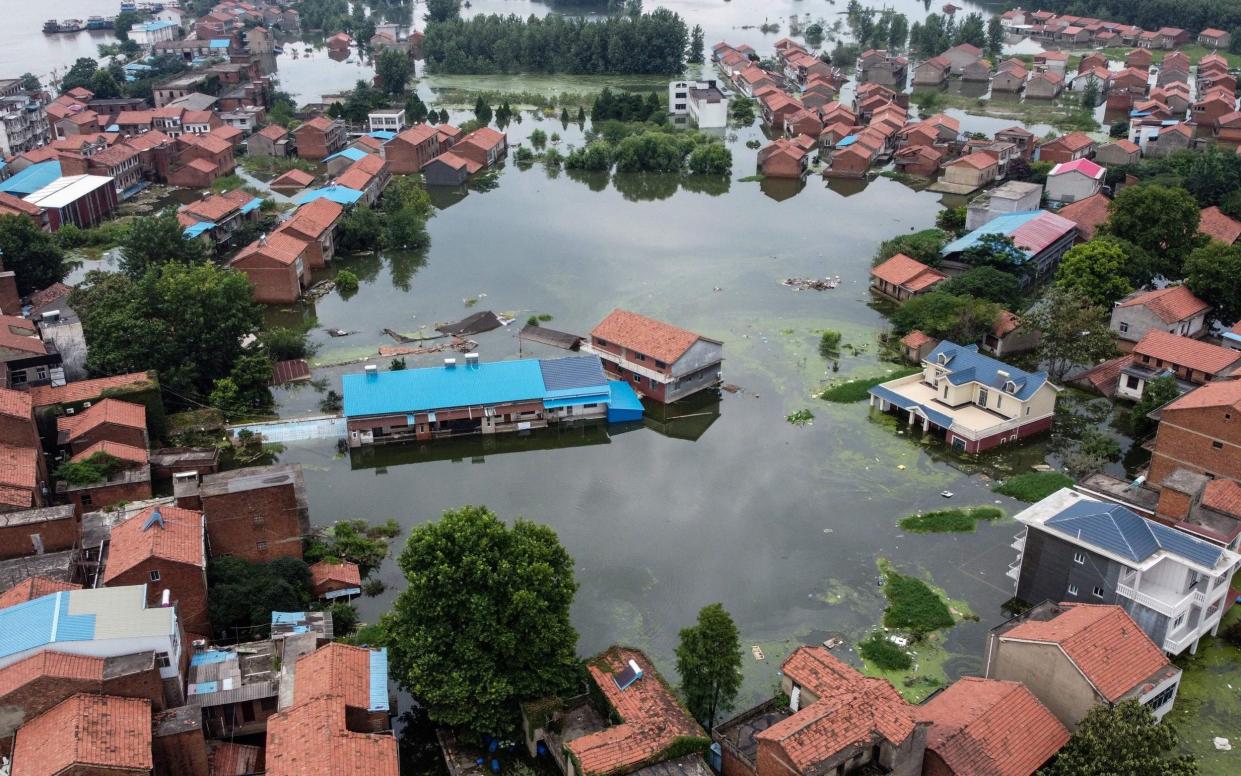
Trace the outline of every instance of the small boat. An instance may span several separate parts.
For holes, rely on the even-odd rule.
[[[123,0],[120,3],[120,12],[132,11],[130,12],[137,11],[137,3],[132,0]]]
[[[81,31],[84,27],[83,22],[79,19],[66,19],[61,21],[59,31],[65,33],[69,33]]]
[[[89,30],[96,30],[113,29],[113,20],[101,16],[90,16],[87,21],[86,28]]]
[[[58,33],[60,30],[59,22],[53,18],[45,22],[43,26],[43,32],[46,34]]]
[[[952,491],[948,490],[943,490],[940,495],[945,498],[951,498],[955,495]]]

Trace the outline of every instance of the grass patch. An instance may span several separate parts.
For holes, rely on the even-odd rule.
[[[1009,496],[1025,502],[1033,503],[1041,500],[1063,488],[1070,487],[1074,484],[1074,480],[1067,475],[1059,472],[1028,472],[1011,477],[991,488],[994,492]]]
[[[977,521],[982,520],[992,521],[1003,518],[1004,512],[999,508],[988,506],[970,508],[939,510],[920,515],[913,515],[901,519],[899,524],[902,529],[912,532],[922,533],[973,532]]]
[[[810,424],[814,417],[813,413],[808,409],[801,409],[787,415],[786,420],[791,424],[799,426],[804,426]]]
[[[822,357],[829,360],[838,357],[840,348],[841,338],[841,332],[831,330],[827,330],[821,333],[819,344],[819,352]]]
[[[952,627],[955,622],[946,602],[922,580],[888,570],[885,594],[889,603],[885,610],[883,623],[886,627],[909,632],[919,638],[942,628]]]
[[[903,649],[891,641],[881,632],[874,632],[868,638],[857,645],[863,659],[872,663],[882,670],[891,671],[901,671],[909,669],[912,665],[912,659]]]
[[[1241,621],[1241,607],[1235,607],[1223,617],[1220,637],[1203,636],[1196,655],[1185,654],[1173,660],[1183,672],[1175,704],[1166,719],[1174,724],[1180,736],[1181,751],[1196,756],[1202,774],[1235,773],[1237,766],[1236,731],[1241,729],[1241,697],[1236,688],[1241,687],[1241,648],[1230,644],[1222,635],[1228,626]],[[1234,751],[1221,751],[1214,749],[1213,740],[1217,735],[1233,739]]]
[[[921,367],[909,367],[895,370],[883,375],[870,378],[854,379],[828,387],[819,394],[818,398],[831,402],[840,403],[853,403],[867,399],[871,388],[881,383],[907,376],[920,372]]]
[[[315,175],[318,171],[315,164],[306,160],[296,157],[246,156],[241,159],[240,164],[244,170],[254,176],[265,180],[272,179],[292,169],[298,169]]]
[[[879,175],[901,183],[917,191],[921,191],[933,182],[930,178],[893,170],[880,172]]]

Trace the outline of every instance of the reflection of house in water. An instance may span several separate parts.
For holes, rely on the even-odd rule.
[[[849,197],[863,192],[868,185],[870,181],[865,178],[856,179],[850,178],[840,178],[827,178],[827,188],[837,194],[843,197]]]
[[[411,464],[441,461],[465,462],[478,464],[485,463],[488,456],[542,450],[552,450],[610,444],[611,435],[633,427],[638,424],[609,424],[599,421],[561,425],[554,428],[513,434],[465,436],[427,442],[414,442],[398,445],[370,446],[350,449],[351,469],[383,469]]]
[[[643,426],[667,437],[692,441],[698,441],[721,415],[721,399],[718,391],[705,391],[670,405],[651,403],[643,418]]]
[[[787,200],[798,194],[806,185],[804,180],[800,178],[766,178],[760,182],[760,190],[768,197],[778,202]]]

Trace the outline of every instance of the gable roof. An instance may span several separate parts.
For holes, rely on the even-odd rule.
[[[945,166],[968,166],[978,170],[984,170],[998,165],[997,160],[989,154],[979,151],[957,159]]]
[[[269,187],[274,188],[303,188],[308,186],[313,183],[315,178],[312,174],[305,171],[294,168],[287,171],[269,182]]]
[[[1211,306],[1196,296],[1187,286],[1176,285],[1165,288],[1133,294],[1116,303],[1120,308],[1139,306],[1148,308],[1166,323],[1170,324],[1192,318],[1209,310]]]
[[[1216,478],[1209,481],[1203,489],[1200,503],[1205,507],[1216,511],[1235,516],[1241,516],[1241,484],[1233,480]]]
[[[873,268],[870,274],[879,279],[897,286],[908,288],[912,291],[919,291],[946,279],[946,276],[934,269],[904,254],[898,253]]]
[[[0,610],[57,592],[80,589],[82,585],[37,575],[22,580],[11,588],[0,595]]]
[[[145,464],[149,460],[148,451],[144,448],[119,443],[109,440],[99,440],[70,458],[71,462],[79,462],[90,458],[94,455],[100,453],[112,456],[121,460],[137,464]]]
[[[327,198],[319,198],[300,206],[291,218],[281,224],[276,231],[283,231],[287,230],[311,239],[318,239],[328,230],[333,227],[344,211],[343,206]]]
[[[149,507],[114,527],[112,531],[103,582],[107,584],[144,561],[152,558],[205,568],[204,535],[204,521],[202,512],[165,505]]]
[[[1070,151],[1075,151],[1083,149],[1095,144],[1096,142],[1086,134],[1081,132],[1072,132],[1053,139],[1042,146],[1060,146]]]
[[[29,391],[34,408],[60,404],[72,404],[101,397],[105,391],[134,386],[153,382],[153,378],[149,372],[137,372],[126,374],[71,382],[61,386],[36,386]]]
[[[30,508],[33,504],[33,490],[38,486],[38,469],[39,451],[32,447],[10,445],[0,441],[0,504],[21,508]]]
[[[946,245],[940,252],[945,256],[966,250],[979,242],[983,236],[993,234],[1007,235],[1012,238],[1015,245],[1025,253],[1027,258],[1037,255],[1076,229],[1076,224],[1060,215],[1040,210],[1004,214],[995,218],[971,232]]]
[[[270,124],[259,131],[257,134],[274,142],[279,141],[288,135],[288,130],[282,126],[275,124]]]
[[[35,323],[27,319],[16,316],[0,315],[0,348],[42,355],[47,353],[46,346],[40,337]]]
[[[681,328],[632,312],[616,308],[591,331],[593,336],[670,364],[679,359],[700,339],[717,344],[722,344]]]
[[[951,384],[958,385],[974,382],[1008,393],[1023,401],[1032,397],[1043,385],[1049,384],[1047,372],[1040,371],[1031,373],[979,353],[977,344],[963,346],[944,340],[924,359],[931,363],[942,364],[948,368],[946,377]],[[1005,386],[1011,382],[1014,389],[1005,391]],[[999,372],[1006,372],[1008,377],[1002,376]]]
[[[105,660],[103,658],[69,654],[49,650],[34,654],[0,669],[0,697],[7,696],[14,691],[42,678],[103,682]]]
[[[140,770],[152,768],[151,702],[147,699],[77,693],[17,730],[13,752],[12,776],[52,776],[76,765],[105,769],[112,768]]]
[[[1088,240],[1093,239],[1099,227],[1108,220],[1110,201],[1105,195],[1100,192],[1067,204],[1058,210],[1056,214],[1076,224],[1081,235]]]
[[[375,711],[388,710],[387,649],[372,649],[333,642],[297,659],[294,676],[294,706],[323,695],[339,696],[347,707]]]
[[[1110,702],[1116,702],[1171,664],[1166,656],[1122,608],[1114,605],[1096,605],[1063,603],[1061,612],[1049,620],[1027,620],[1001,634],[1001,640],[1018,640],[1057,644],[1085,677]]]
[[[32,416],[32,401],[30,396],[24,392],[0,387],[0,414],[30,420]]]
[[[1197,409],[1219,407],[1231,407],[1241,410],[1241,380],[1226,380],[1211,382],[1200,386],[1174,400],[1162,408],[1161,413],[1165,413],[1171,410]]]
[[[76,415],[58,417],[57,422],[58,431],[64,433],[69,441],[79,437],[86,432],[106,423],[138,429],[146,429],[146,409],[144,405],[108,398],[96,403]]]
[[[1043,525],[1053,528],[1060,533],[1074,538],[1080,543],[1090,545],[1136,563],[1141,563],[1161,551],[1171,554],[1209,569],[1213,568],[1224,552],[1221,548],[1182,532],[1142,517],[1122,506],[1081,498],[1070,504],[1046,520]]]
[[[285,231],[275,230],[269,236],[259,238],[243,249],[230,263],[236,264],[255,256],[266,258],[284,265],[293,265],[299,257],[303,255],[308,246],[307,242]]]
[[[311,574],[312,588],[317,589],[322,585],[329,582],[338,582],[351,587],[361,587],[360,569],[356,563],[345,561],[333,563],[327,560],[323,560],[312,564],[309,568]]]
[[[1209,375],[1218,375],[1241,359],[1241,352],[1159,330],[1152,329],[1146,333],[1135,346],[1133,352],[1138,355],[1146,356],[1181,366],[1201,371]]]
[[[1241,236],[1241,223],[1222,212],[1218,206],[1211,206],[1202,210],[1198,232],[1229,245],[1234,244]]]
[[[1101,179],[1106,172],[1104,168],[1090,160],[1085,158],[1080,158],[1069,162],[1059,163],[1049,172],[1049,175],[1059,175],[1074,172],[1082,174],[1090,178],[1097,180]]]
[[[370,776],[399,776],[397,739],[390,733],[361,733],[350,731],[346,723],[346,706],[339,696],[323,695],[274,715],[268,721],[265,758],[267,776],[337,776],[348,773]]]
[[[1049,710],[1021,683],[974,677],[963,677],[927,701],[922,708],[923,717],[931,722],[927,737],[927,748],[939,755],[955,774],[986,774],[990,776],[1029,776],[1035,772],[1069,741],[1070,733]]]

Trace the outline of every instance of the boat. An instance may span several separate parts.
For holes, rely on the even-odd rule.
[[[59,22],[53,18],[45,22],[43,26],[43,32],[46,34],[58,33],[60,30]]]
[[[113,28],[113,20],[100,16],[89,16],[85,27],[89,30],[104,30]]]
[[[120,12],[132,11],[131,12],[137,11],[137,3],[132,0],[123,0],[120,4]]]
[[[65,19],[60,22],[59,31],[63,33],[69,33],[78,32],[85,28],[81,19]]]

